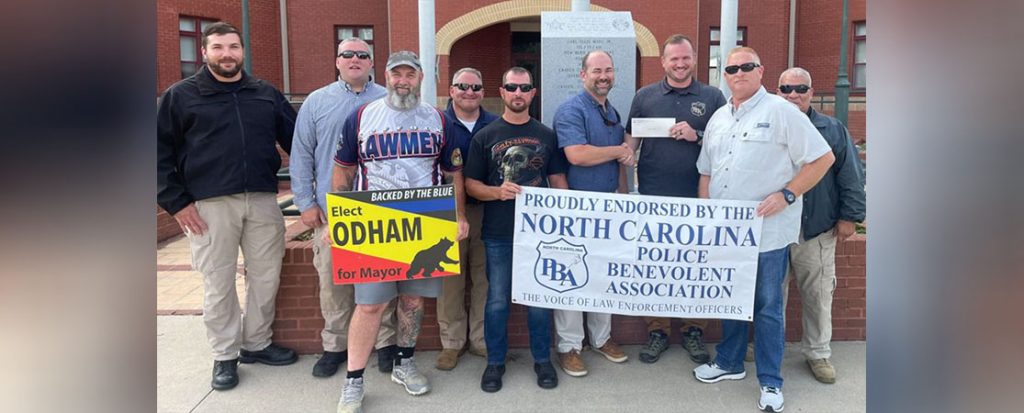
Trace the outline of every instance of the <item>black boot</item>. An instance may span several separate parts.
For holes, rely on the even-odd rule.
[[[331,377],[338,371],[339,365],[347,360],[347,351],[336,352],[324,351],[322,356],[313,367],[312,375],[316,377]]]
[[[384,347],[377,350],[378,356],[378,367],[380,372],[385,373],[391,373],[394,366],[394,360],[397,349],[397,345],[391,345]]]
[[[298,357],[294,351],[277,345],[272,343],[263,349],[258,351],[253,351],[241,350],[239,361],[242,363],[251,363],[258,362],[264,364],[278,366],[291,364],[297,361]]]
[[[211,387],[216,390],[226,390],[234,388],[238,383],[239,379],[238,378],[237,369],[238,359],[231,359],[233,360],[215,361],[213,369]]]

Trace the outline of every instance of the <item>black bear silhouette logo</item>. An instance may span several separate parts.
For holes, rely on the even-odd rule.
[[[423,272],[423,278],[427,278],[431,277],[434,271],[444,271],[440,264],[443,263],[457,264],[458,260],[452,260],[447,257],[447,252],[454,243],[446,238],[442,238],[439,242],[428,248],[417,253],[410,265],[410,269],[406,273],[408,279],[413,279],[416,274]]]

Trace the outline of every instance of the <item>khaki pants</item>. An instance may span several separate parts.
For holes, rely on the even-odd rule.
[[[348,331],[355,304],[354,295],[354,286],[350,284],[344,285],[335,285],[333,281],[333,273],[331,251],[331,246],[324,243],[322,235],[326,229],[326,225],[315,229],[313,238],[314,264],[319,276],[319,295],[321,311],[325,322],[325,326],[321,333],[324,351],[341,352],[347,349]],[[395,320],[396,301],[392,300],[384,310],[375,348],[379,349],[396,343]]]
[[[803,336],[801,345],[804,356],[808,359],[830,358],[831,354],[830,343],[832,332],[831,312],[834,290],[836,285],[835,256],[836,238],[831,229],[813,239],[805,240],[790,248],[790,266],[784,284],[784,308],[788,301],[788,287],[790,279],[795,279],[801,295]]]
[[[468,327],[471,346],[476,349],[486,349],[484,338],[484,306],[486,302],[488,285],[486,270],[484,246],[480,237],[484,204],[467,204],[465,213],[469,226],[469,236],[459,244],[461,275],[455,276],[443,277],[443,291],[437,302],[437,316],[442,344],[444,349],[462,349],[467,341],[467,318],[465,297],[466,277],[470,277],[472,285],[471,289],[470,310]]]
[[[271,343],[271,326],[275,313],[275,300],[280,280],[281,263],[285,249],[283,217],[274,193],[242,193],[196,201],[195,206],[200,216],[208,224],[208,230],[201,236],[189,235],[194,268],[203,274],[205,291],[203,317],[215,361],[236,359],[240,349],[259,351]],[[246,294],[246,307],[244,313],[240,309],[236,291],[236,268],[240,246],[244,259]]]

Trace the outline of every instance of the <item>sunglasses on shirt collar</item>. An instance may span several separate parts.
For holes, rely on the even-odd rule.
[[[501,86],[508,92],[514,92],[518,89],[525,93],[530,91],[535,87],[531,84],[518,84],[508,83]]]
[[[732,75],[736,73],[741,70],[746,73],[746,72],[750,72],[756,68],[761,66],[760,64],[752,62],[746,63],[739,65],[735,65],[727,66],[723,69],[726,73]]]
[[[779,85],[779,91],[784,94],[788,94],[795,91],[799,94],[804,94],[808,92],[810,88],[808,85],[801,84],[799,85]]]
[[[366,60],[370,58],[370,54],[365,51],[355,51],[347,50],[339,53],[337,57],[347,58],[345,59],[351,58],[354,56],[359,58],[361,60]]]
[[[612,110],[615,114],[617,121],[613,122],[606,117],[606,113],[607,112],[598,107],[598,112],[599,112],[606,126],[613,126],[619,124],[621,121],[621,117],[616,109],[612,106]]]
[[[457,83],[452,85],[452,86],[457,88],[462,91],[470,90],[470,89],[474,92],[478,92],[482,90],[482,85],[480,84]]]

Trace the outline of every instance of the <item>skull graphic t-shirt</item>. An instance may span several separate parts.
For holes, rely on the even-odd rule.
[[[495,121],[479,131],[473,138],[463,169],[464,176],[481,182],[490,186],[499,186],[507,180],[522,186],[549,187],[547,176],[566,173],[568,163],[563,152],[558,146],[556,135],[553,130],[534,119],[524,124],[518,125],[510,124],[502,118]],[[513,236],[514,200],[484,202],[485,206],[481,237],[511,240]]]

